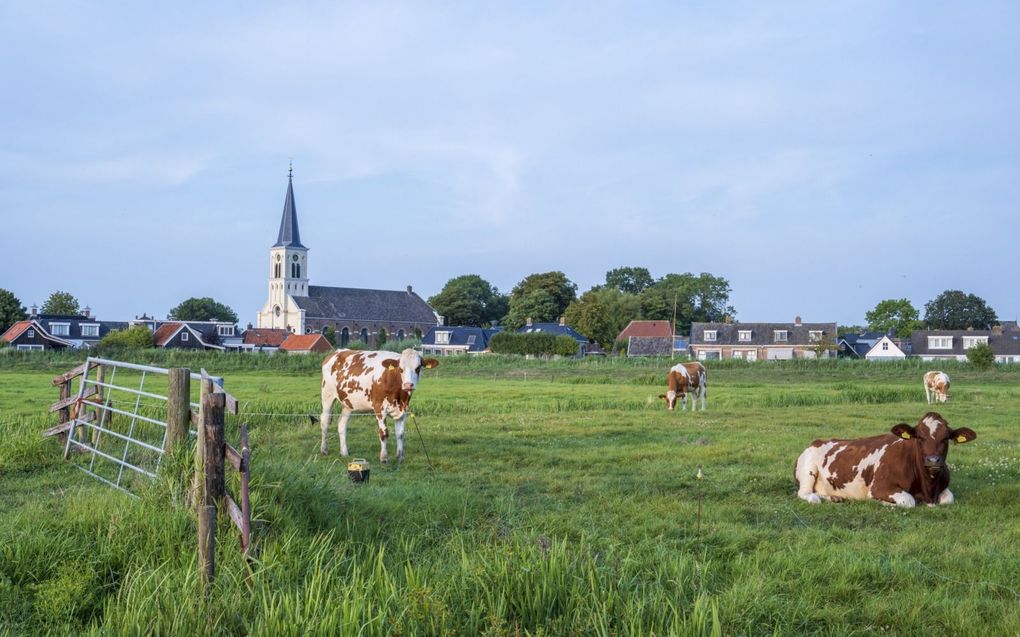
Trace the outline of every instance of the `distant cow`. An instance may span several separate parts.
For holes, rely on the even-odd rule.
[[[327,433],[331,418],[334,400],[343,404],[338,423],[341,456],[348,456],[346,436],[348,422],[352,412],[374,412],[377,421],[381,446],[380,461],[385,464],[388,460],[386,444],[388,433],[385,421],[386,416],[393,417],[397,442],[397,459],[403,458],[403,437],[408,405],[419,378],[422,368],[435,368],[439,363],[434,359],[424,359],[410,347],[399,354],[387,351],[360,351],[341,349],[327,357],[323,363],[321,395],[322,407],[320,422],[322,433],[320,452],[327,455]]]
[[[808,502],[875,499],[897,506],[912,507],[919,502],[933,506],[937,504],[951,504],[955,499],[949,488],[950,472],[945,462],[949,442],[963,443],[976,439],[976,433],[968,428],[952,429],[938,413],[929,412],[913,427],[901,422],[893,427],[890,433],[853,440],[817,440],[800,455],[795,465],[794,476],[799,485],[798,497]]]
[[[924,374],[924,386],[928,405],[934,402],[944,403],[947,401],[950,382],[948,375],[940,371],[930,371]]]
[[[658,396],[665,400],[669,410],[674,410],[677,398],[681,399],[682,411],[686,411],[687,393],[691,394],[692,411],[697,411],[697,397],[701,397],[701,410],[705,411],[707,390],[707,372],[704,366],[699,362],[679,363],[670,369],[667,380],[668,392]]]

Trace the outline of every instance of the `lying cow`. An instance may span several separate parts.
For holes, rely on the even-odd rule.
[[[874,499],[897,506],[913,507],[918,501],[933,506],[937,504],[951,504],[955,499],[949,488],[950,472],[945,462],[949,441],[963,443],[976,439],[976,433],[968,428],[952,429],[938,413],[929,412],[913,427],[903,423],[895,425],[890,433],[853,440],[817,440],[800,455],[795,465],[794,476],[799,485],[798,497],[810,503],[819,503],[824,499],[833,501]]]
[[[397,459],[403,459],[403,438],[408,405],[419,378],[422,367],[433,368],[439,365],[435,359],[424,359],[410,347],[399,354],[387,351],[360,351],[340,349],[325,359],[322,368],[322,386],[321,391],[322,409],[320,421],[322,433],[320,452],[327,455],[327,433],[331,418],[333,402],[338,400],[343,407],[338,422],[341,456],[348,456],[346,435],[349,418],[353,412],[373,412],[377,420],[381,445],[380,461],[385,464],[388,460],[386,441],[389,436],[385,421],[387,415],[393,419],[397,442]]]
[[[940,371],[930,371],[924,374],[924,386],[928,405],[934,402],[944,403],[947,401],[950,382],[948,375]]]
[[[705,368],[700,362],[679,363],[670,369],[667,380],[668,390],[666,394],[659,395],[659,398],[664,399],[669,410],[673,410],[679,396],[682,407],[681,411],[686,411],[687,393],[691,394],[692,411],[697,411],[697,399],[700,394],[702,412],[705,408],[707,389],[707,373]]]

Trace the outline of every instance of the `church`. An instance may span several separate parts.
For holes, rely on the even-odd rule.
[[[408,285],[406,289],[397,291],[310,285],[309,249],[301,243],[293,187],[293,171],[291,167],[277,241],[269,250],[268,300],[257,316],[257,327],[262,328],[282,328],[298,335],[320,333],[328,325],[335,329],[337,345],[342,347],[354,342],[375,346],[382,340],[419,338],[431,328],[441,324],[441,317]]]

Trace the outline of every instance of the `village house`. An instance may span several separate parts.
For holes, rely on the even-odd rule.
[[[335,349],[324,336],[320,334],[308,334],[302,335],[290,334],[279,347],[279,351],[294,354],[324,353],[333,351]]]
[[[1020,328],[1015,321],[1004,321],[988,330],[916,330],[911,335],[912,354],[926,361],[950,360],[967,361],[967,350],[979,344],[987,344],[991,349],[998,363],[1020,363]]]
[[[476,354],[489,352],[489,341],[494,334],[501,332],[501,328],[484,328],[468,326],[437,326],[432,328],[423,336],[421,344],[423,355],[443,356],[462,354]]]
[[[693,356],[700,360],[724,359],[765,360],[786,360],[796,358],[827,358],[835,355],[837,323],[803,323],[798,315],[793,323],[693,323],[691,328],[690,347]]]
[[[626,343],[626,352],[628,357],[643,356],[669,356],[675,353],[687,355],[688,343],[687,339],[674,335],[671,322],[663,320],[631,320],[629,324],[621,331],[615,339],[617,343],[622,342]]]
[[[565,319],[561,317],[558,323],[533,322],[531,318],[526,318],[526,324],[517,330],[518,333],[547,333],[559,336],[569,336],[578,342],[578,356],[597,355],[601,355],[605,352],[600,349],[599,345],[581,334],[565,323]]]
[[[31,306],[29,319],[15,323],[0,337],[12,347],[19,350],[38,351],[71,348],[77,349],[94,347],[109,331],[126,328],[127,323],[114,321],[100,321],[93,316],[89,307],[85,307],[81,314],[71,315],[37,314],[37,306]]]
[[[912,348],[909,339],[899,339],[894,337],[892,333],[880,332],[866,332],[859,334],[847,334],[839,339],[839,355],[850,358],[861,358],[874,361],[889,360],[901,360],[907,357]]]

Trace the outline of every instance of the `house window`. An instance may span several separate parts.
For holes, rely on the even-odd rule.
[[[952,349],[952,336],[928,336],[928,345],[929,349]]]
[[[810,342],[817,342],[822,339],[823,333],[821,330],[810,330],[808,333]]]
[[[81,336],[86,337],[99,337],[99,324],[80,324]]]
[[[738,330],[738,342],[750,342],[752,337],[752,330]]]
[[[963,336],[963,347],[965,350],[973,347],[980,344],[987,344],[988,340],[988,336]]]
[[[788,330],[774,330],[774,342],[788,342]]]
[[[882,350],[884,351],[888,351],[889,347],[889,343],[887,341],[883,341],[882,344]]]
[[[40,351],[44,350],[44,346],[37,344],[17,344],[17,350],[22,351]]]
[[[360,332],[360,338],[362,343],[367,344],[369,341],[369,334],[367,328],[362,328]]]
[[[55,323],[51,322],[49,325],[50,329],[50,333],[55,336],[70,336],[70,323]]]
[[[221,325],[217,327],[218,331],[218,336],[234,336],[234,326],[230,325]]]
[[[715,342],[717,339],[717,330],[705,330],[703,333],[704,337],[704,341],[709,342]]]
[[[185,331],[181,333],[181,341],[184,342],[188,342],[190,338],[190,334],[186,331]]]
[[[437,331],[435,334],[435,341],[437,345],[444,344],[449,344],[450,340],[450,331]]]
[[[35,330],[30,328],[27,332],[27,338],[35,338]]]
[[[474,344],[476,340],[476,335],[469,335],[467,339],[467,345],[470,346]]]

